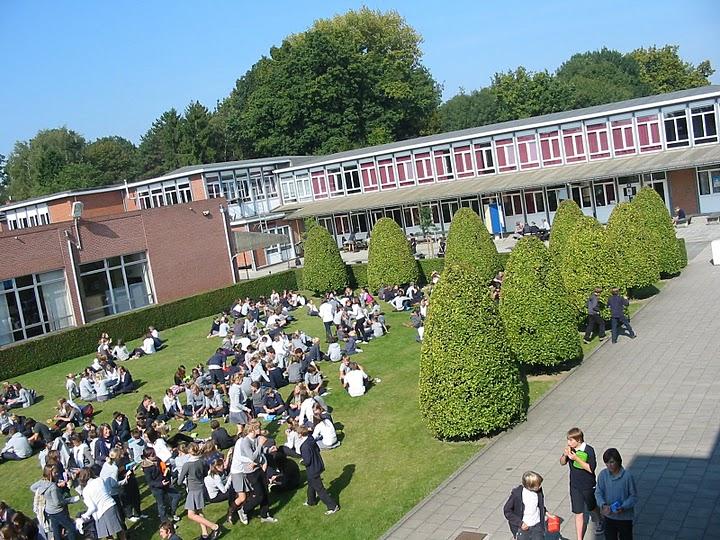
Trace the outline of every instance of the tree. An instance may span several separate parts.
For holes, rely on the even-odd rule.
[[[714,72],[709,60],[705,60],[696,66],[689,62],[683,60],[678,54],[679,46],[675,45],[666,45],[659,48],[654,46],[647,48],[639,48],[630,53],[639,65],[639,80],[647,87],[650,94],[657,94],[703,86],[711,84],[709,78]]]
[[[558,206],[556,213],[553,219],[549,244],[549,250],[551,255],[555,260],[556,265],[560,266],[568,244],[570,237],[584,216],[577,204],[572,200],[563,200]]]
[[[409,244],[402,230],[396,222],[389,218],[382,218],[375,223],[370,238],[367,270],[369,286],[375,290],[382,286],[404,284],[417,281],[419,277],[418,265],[414,258]]]
[[[428,205],[420,205],[419,210],[420,225],[421,231],[425,240],[430,245],[431,257],[434,257],[434,242],[432,236],[437,229],[434,223],[431,207]]]
[[[490,124],[496,122],[498,117],[497,106],[497,99],[491,88],[486,87],[467,94],[461,88],[460,93],[441,105],[438,110],[439,130],[444,131],[458,130]]]
[[[9,176],[6,169],[7,165],[7,160],[5,155],[0,154],[0,205],[7,201],[7,189],[9,180]]]
[[[615,262],[619,287],[626,289],[640,288],[652,285],[660,278],[660,269],[658,252],[650,247],[655,244],[657,236],[653,230],[647,226],[639,206],[624,202],[616,206],[611,213],[606,230],[608,248],[611,257]]]
[[[272,48],[268,57],[262,58],[238,83],[230,98],[221,107],[229,125],[228,130],[237,140],[239,151],[245,158],[266,155],[331,153],[367,145],[384,143],[417,136],[425,132],[440,100],[440,89],[421,62],[420,37],[396,12],[383,13],[364,8],[325,20],[318,20],[308,31],[287,37],[279,47]]]
[[[471,208],[461,208],[453,216],[447,241],[445,259],[446,264],[467,263],[474,267],[481,278],[482,285],[489,283],[498,271],[503,268],[495,244],[486,227],[478,215]]]
[[[425,423],[434,436],[443,439],[470,438],[504,429],[523,418],[526,410],[527,398],[519,366],[507,344],[496,306],[480,283],[482,278],[472,266],[465,264],[446,265],[442,279],[436,286],[432,294],[421,352],[419,388],[420,410]]]
[[[605,229],[593,217],[583,216],[574,228],[564,249],[565,253],[559,265],[561,273],[567,292],[569,302],[577,314],[578,322],[584,320],[587,314],[586,302],[594,288],[601,287],[603,291],[601,298],[605,304],[612,288],[620,285],[614,270],[614,262],[607,247]],[[606,307],[601,314],[604,318],[609,318],[609,312]]]
[[[104,183],[100,180],[101,176],[100,171],[90,163],[83,162],[81,163],[70,163],[64,166],[49,186],[49,192],[58,192],[68,190],[73,190],[86,189],[100,186]]]
[[[126,180],[131,181],[137,178],[138,172],[138,162],[137,149],[133,143],[121,137],[115,136],[101,137],[87,145],[83,151],[84,160],[97,170],[97,178],[94,185],[107,185],[116,184]]]
[[[164,113],[154,122],[146,134],[142,136],[138,149],[141,174],[142,178],[150,178],[164,174],[180,166],[180,145],[182,137],[182,119],[173,107]]]
[[[179,154],[178,158],[181,165],[188,165],[210,163],[215,159],[215,147],[218,143],[219,134],[214,131],[215,125],[211,123],[212,116],[208,109],[197,100],[189,104],[185,111],[184,118],[180,125],[180,140],[178,148]]]
[[[574,310],[567,300],[567,294],[559,271],[543,242],[533,236],[520,239],[512,251],[506,266],[499,308],[509,344],[520,363],[550,366],[579,357],[582,353]]]
[[[652,250],[657,253],[660,273],[664,275],[675,275],[688,263],[684,243],[678,242],[669,212],[664,202],[657,192],[648,186],[641,189],[631,203],[641,213],[642,227],[651,233],[652,243],[645,246],[648,251]]]
[[[342,289],[348,282],[347,270],[335,240],[325,228],[320,226],[314,226],[307,233],[304,243],[304,253],[303,284],[304,288],[320,293]]]

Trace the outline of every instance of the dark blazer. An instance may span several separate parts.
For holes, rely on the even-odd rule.
[[[321,456],[320,450],[314,438],[310,434],[300,447],[300,453],[302,461],[306,468],[308,477],[319,476],[325,470],[324,463]]]
[[[515,537],[522,524],[522,520],[524,512],[524,505],[522,499],[522,484],[513,489],[503,509],[505,517],[508,521],[511,532]],[[546,509],[544,503],[544,494],[541,488],[538,492],[538,504],[540,511],[540,524],[545,528],[545,519]]]
[[[126,443],[130,438],[130,426],[127,417],[123,417],[122,423],[118,424],[114,419],[111,424],[111,428],[113,435],[117,437],[121,442]]]
[[[117,388],[117,393],[132,393],[135,389],[135,384],[130,373],[126,371],[120,379]]]

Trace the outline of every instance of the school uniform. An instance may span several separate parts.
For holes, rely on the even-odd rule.
[[[306,468],[307,478],[307,504],[313,506],[317,504],[318,497],[325,504],[328,510],[332,510],[338,507],[337,503],[334,501],[326,490],[321,479],[321,474],[325,469],[318,445],[312,436],[307,436],[300,446],[300,453],[302,461]]]
[[[178,484],[183,483],[187,478],[187,495],[185,505],[186,510],[198,512],[202,510],[205,506],[205,499],[204,490],[205,488],[204,479],[208,471],[207,465],[204,460],[197,456],[191,456],[187,462],[183,465],[178,478]]]
[[[543,540],[545,531],[545,516],[546,512],[544,500],[544,495],[542,489],[535,492],[526,489],[521,485],[514,488],[504,506],[503,511],[508,523],[514,538],[518,540],[522,539]],[[529,528],[526,530],[522,530],[521,526],[524,522]]]

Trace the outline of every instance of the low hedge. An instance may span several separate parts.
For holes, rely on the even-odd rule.
[[[174,301],[156,305],[102,319],[79,327],[72,328],[38,338],[26,341],[0,349],[0,379],[7,379],[40,369],[70,359],[88,354],[96,350],[99,337],[102,332],[106,332],[114,338],[134,339],[143,335],[151,325],[161,329],[169,328],[215,314],[227,309],[238,298],[247,296],[253,298],[270,294],[272,290],[297,289],[296,275],[294,271],[286,271]]]

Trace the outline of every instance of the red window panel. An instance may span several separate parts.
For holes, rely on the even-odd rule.
[[[398,178],[398,182],[400,186],[407,186],[415,184],[415,177],[412,165],[411,156],[403,156],[401,157],[396,157],[397,172]]]
[[[610,157],[610,150],[607,124],[603,123],[591,124],[586,126],[590,159],[598,159]]]
[[[450,150],[435,150],[433,154],[436,169],[437,181],[445,181],[453,178],[453,171]]]
[[[536,138],[534,134],[530,135],[521,136],[517,138],[519,160],[521,169],[530,169],[539,167],[539,156]]]
[[[499,172],[505,172],[517,170],[514,148],[514,143],[513,139],[502,139],[495,142]]]
[[[611,130],[614,152],[615,150],[615,155],[626,155],[635,154],[636,150],[632,125],[632,119],[615,120],[611,122]]]
[[[471,147],[469,146],[458,147],[453,149],[455,166],[456,176],[458,178],[466,178],[474,176],[475,174],[472,161],[472,156]]]
[[[341,172],[339,169],[327,170],[327,178],[329,190],[331,196],[341,194],[343,192],[341,180]]]
[[[563,129],[563,146],[565,153],[565,158],[567,163],[572,163],[584,161],[586,160],[586,150],[581,127]]]
[[[328,197],[326,180],[324,171],[316,171],[311,173],[313,194],[315,199],[322,199]]]
[[[364,191],[367,192],[378,191],[378,182],[377,171],[374,163],[362,163],[361,166],[361,174],[363,185]]]
[[[657,115],[637,117],[637,126],[640,152],[649,152],[663,149],[660,136],[660,121]]]
[[[546,166],[557,165],[562,163],[562,157],[560,145],[560,135],[559,131],[552,131],[554,132],[540,133],[540,151],[543,165]]]
[[[381,189],[385,189],[392,188],[396,187],[396,178],[395,171],[393,165],[392,159],[383,159],[378,161],[378,167],[380,174],[380,181]]]
[[[427,152],[415,154],[414,159],[417,179],[418,183],[430,183],[434,182],[430,152]]]
[[[490,174],[495,172],[492,150],[492,143],[480,143],[474,145],[475,156],[478,169],[478,174]]]

